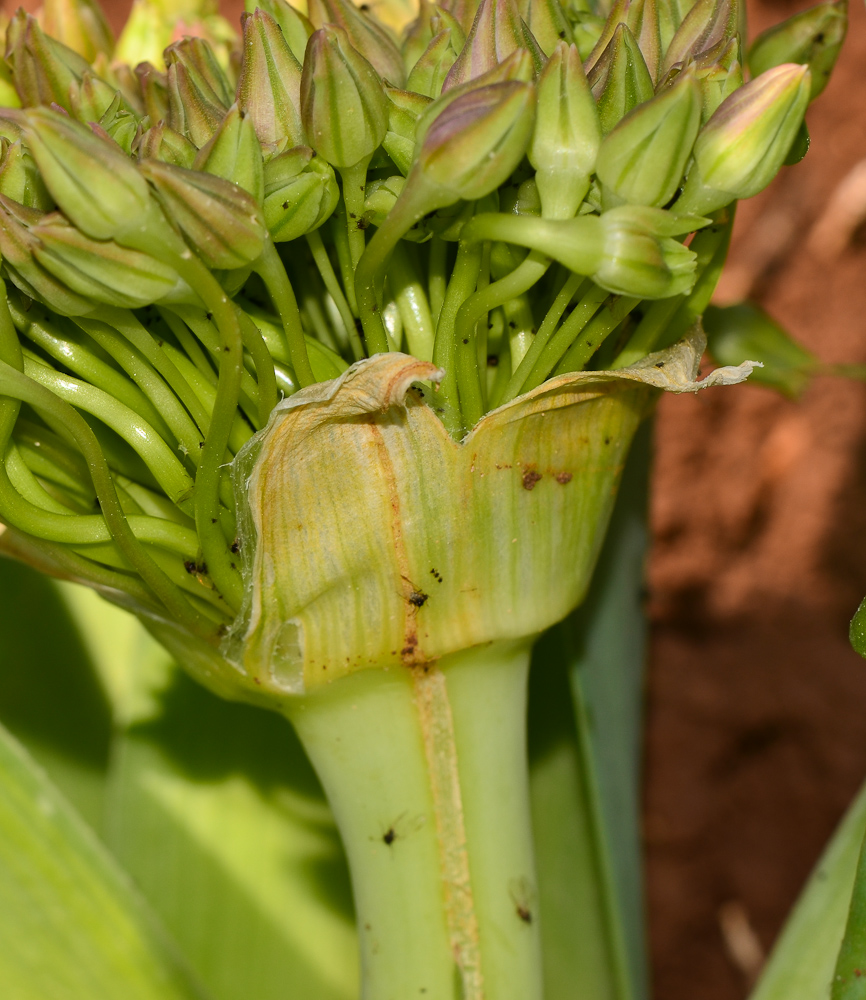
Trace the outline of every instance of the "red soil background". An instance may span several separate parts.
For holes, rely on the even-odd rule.
[[[652,631],[649,680],[645,828],[654,994],[660,1000],[740,1000],[747,995],[749,976],[729,954],[721,914],[733,903],[752,945],[768,951],[819,852],[866,774],[866,665],[847,645],[847,624],[866,588],[866,385],[820,376],[796,404],[755,385],[713,390],[695,397],[666,397],[659,408],[651,514],[654,540],[649,569],[649,609]],[[764,194],[740,206],[729,264],[718,291],[719,302],[731,302],[750,294],[824,362],[866,362],[866,226],[833,254],[818,252],[813,234],[839,184],[866,153],[866,11],[853,0],[850,31],[834,78],[808,114],[813,146],[802,163],[784,172]],[[786,0],[748,0],[751,35],[812,3]],[[115,28],[124,20],[129,0],[107,0]],[[223,11],[234,20],[243,6],[234,0]]]

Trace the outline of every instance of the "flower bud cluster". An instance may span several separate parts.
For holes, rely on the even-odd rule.
[[[88,580],[210,636],[235,618],[242,596],[236,512],[226,466],[249,438],[266,424],[279,397],[337,376],[366,355],[407,348],[446,372],[432,407],[453,437],[460,439],[483,414],[573,367],[609,368],[637,333],[642,355],[682,334],[693,290],[723,250],[731,203],[764,189],[786,161],[810,100],[825,82],[844,32],[844,8],[835,3],[759,39],[750,52],[751,79],[745,79],[739,0],[616,0],[612,7],[548,0],[453,0],[422,4],[417,19],[401,25],[402,4],[377,6],[381,18],[348,0],[311,0],[304,13],[282,0],[249,0],[237,35],[203,0],[139,0],[117,44],[93,0],[56,0],[46,22],[19,11],[8,21],[0,83],[0,238],[5,291],[0,308],[0,454],[0,519],[57,571]],[[75,443],[67,430],[79,410],[89,416]]]

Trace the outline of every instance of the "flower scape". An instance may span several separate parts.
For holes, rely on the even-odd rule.
[[[85,583],[136,614],[214,692],[280,710],[292,718],[328,792],[349,854],[361,930],[365,997],[540,998],[538,928],[509,903],[505,885],[534,876],[520,781],[526,665],[533,638],[574,609],[586,592],[633,433],[660,393],[742,381],[751,365],[720,369],[696,382],[703,343],[700,320],[725,261],[736,200],[756,194],[808,147],[804,111],[824,85],[845,31],[843,5],[825,4],[797,39],[760,38],[746,74],[741,7],[729,0],[499,0],[355,6],[347,0],[311,0],[304,12],[281,0],[250,2],[238,35],[211,10],[138,1],[118,44],[90,0],[54,0],[39,21],[19,10],[9,21],[0,84],[0,241],[0,516],[3,550],[52,574]],[[434,919],[389,914],[366,887],[403,871],[362,860],[372,822],[350,784],[431,817],[409,871],[430,871],[411,891],[436,901]],[[475,751],[462,700],[512,704],[513,726],[483,751],[517,776],[512,815],[517,847],[486,854],[473,848],[479,822],[463,797]],[[388,722],[418,728],[418,778],[368,788],[370,734]],[[352,732],[350,705],[381,700],[347,759],[328,739]]]

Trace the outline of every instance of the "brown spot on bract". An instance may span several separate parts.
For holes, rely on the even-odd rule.
[[[573,476],[570,472],[561,472],[556,474],[555,478],[557,482],[563,485],[567,484],[572,480]]]
[[[537,483],[542,479],[542,475],[535,470],[529,469],[524,472],[522,478],[522,485],[524,489],[529,491],[533,490]]]

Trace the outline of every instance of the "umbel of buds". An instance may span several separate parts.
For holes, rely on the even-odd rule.
[[[0,546],[51,573],[86,583],[135,613],[210,689],[290,716],[327,789],[351,863],[363,963],[363,996],[541,1000],[540,924],[515,912],[507,886],[535,883],[523,744],[526,668],[533,639],[583,600],[633,433],[660,393],[745,379],[749,364],[694,381],[703,344],[700,322],[727,247],[735,200],[758,193],[783,166],[844,34],[844,8],[834,3],[758,40],[745,60],[737,0],[584,5],[550,0],[453,0],[409,14],[400,0],[369,10],[345,0],[312,0],[303,13],[282,0],[250,0],[238,35],[199,0],[138,0],[117,45],[92,0],[57,0],[43,23],[20,11],[9,22],[0,85],[0,379]],[[381,843],[381,822],[403,814],[426,817],[411,843],[394,853]]]

